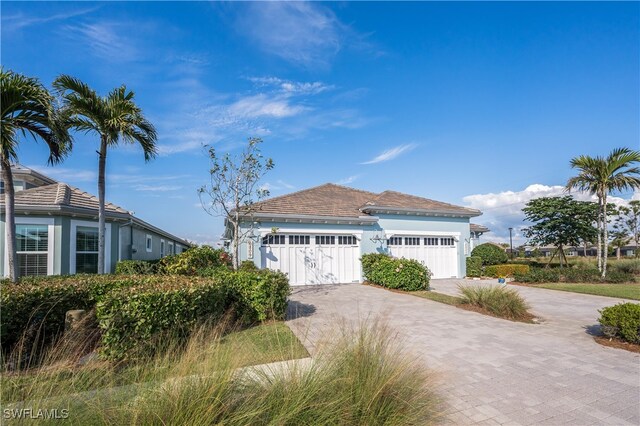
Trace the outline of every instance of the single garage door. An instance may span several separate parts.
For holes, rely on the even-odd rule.
[[[427,266],[432,273],[432,278],[446,278],[457,277],[458,273],[458,257],[457,242],[455,238],[438,236],[429,237],[405,236],[395,236],[388,239],[388,245],[391,255],[397,257],[401,257],[417,260]]]
[[[352,235],[323,235],[301,234],[292,235],[282,234],[272,234],[263,238],[261,249],[262,268],[278,270],[288,274],[291,285],[345,283],[360,282],[360,249],[356,237]]]

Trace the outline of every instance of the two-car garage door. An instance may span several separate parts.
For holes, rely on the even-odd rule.
[[[347,283],[360,281],[360,249],[356,237],[352,235],[323,235],[301,234],[297,235],[271,234],[263,238],[261,249],[261,267],[282,271],[289,275],[290,285],[314,284]]]
[[[427,266],[432,273],[432,278],[449,278],[458,276],[458,255],[457,242],[455,238],[450,236],[442,237],[444,236],[395,236],[388,239],[388,245],[391,256],[400,257],[417,260]]]

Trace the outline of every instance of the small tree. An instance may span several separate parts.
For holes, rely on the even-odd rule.
[[[536,245],[554,245],[556,249],[549,260],[549,264],[557,254],[560,259],[560,265],[567,264],[564,247],[569,246],[577,246],[581,240],[592,241],[596,236],[597,230],[592,226],[597,214],[597,205],[590,202],[575,201],[570,195],[562,197],[546,197],[534,199],[528,202],[523,210],[526,220],[534,224],[522,230],[524,235],[530,243]]]
[[[259,208],[253,203],[268,196],[270,192],[266,189],[258,186],[260,179],[275,166],[271,158],[264,158],[258,146],[263,141],[258,138],[249,138],[247,145],[239,155],[232,156],[228,153],[219,158],[213,146],[208,148],[208,153],[210,164],[210,183],[199,188],[198,193],[203,209],[212,216],[224,216],[226,221],[233,230],[232,241],[233,259],[233,266],[237,271],[239,264],[239,247],[244,238],[250,233],[252,229],[241,230],[240,224],[242,220],[251,219],[252,215]]]

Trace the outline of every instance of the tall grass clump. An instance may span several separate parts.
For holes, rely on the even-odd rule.
[[[154,356],[128,364],[115,364],[98,361],[82,367],[59,363],[61,356],[52,349],[50,363],[40,365],[36,371],[26,371],[2,377],[2,397],[4,408],[55,408],[69,412],[67,422],[71,424],[112,425],[207,425],[214,424],[237,425],[296,425],[300,424],[327,425],[428,424],[435,421],[437,402],[430,374],[403,351],[383,327],[371,325],[345,331],[328,346],[322,348],[312,362],[267,367],[246,367],[252,350],[251,342],[238,341],[233,346],[225,343],[232,333],[206,324],[191,333],[188,342],[167,340]]]
[[[501,286],[458,286],[462,300],[462,304],[470,305],[479,308],[499,317],[516,320],[526,320],[530,315],[528,312],[529,306],[522,296],[514,289]]]

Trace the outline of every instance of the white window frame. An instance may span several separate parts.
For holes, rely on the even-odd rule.
[[[174,243],[170,241],[168,244],[169,250],[169,255],[174,255],[175,253],[175,247]]]
[[[152,235],[148,234],[146,234],[145,241],[145,248],[147,253],[151,253],[153,250],[153,239]]]
[[[15,217],[15,225],[47,225],[48,235],[47,258],[47,275],[53,275],[54,249],[54,218],[41,218],[19,217]],[[4,260],[4,272],[5,276],[9,276],[8,255],[8,245],[5,237]],[[7,226],[6,221],[4,226]]]
[[[161,258],[165,256],[165,241],[164,239],[160,239],[160,256]]]
[[[70,238],[69,269],[69,274],[76,274],[76,249],[77,245],[76,241],[77,235],[77,227],[86,227],[99,228],[98,222],[90,221],[71,220]],[[107,273],[113,272],[111,270],[111,224],[106,222],[105,227],[105,271]]]

